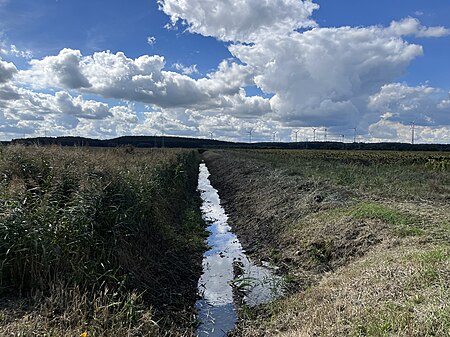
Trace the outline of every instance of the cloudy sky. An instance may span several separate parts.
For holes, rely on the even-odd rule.
[[[314,1],[304,0],[108,0],[0,0],[0,140],[7,140],[20,137],[78,135],[99,138],[110,138],[126,135],[175,135],[246,141],[251,129],[255,141],[272,141],[313,140],[314,130],[317,139],[353,141],[355,133],[359,141],[411,141],[411,122],[415,123],[418,142],[450,143],[450,7],[447,0]]]

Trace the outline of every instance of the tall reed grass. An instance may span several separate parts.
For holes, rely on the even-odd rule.
[[[194,151],[171,150],[88,149],[78,148],[8,146],[0,148],[0,289],[1,295],[35,299],[33,305],[56,302],[53,307],[61,306],[59,313],[67,312],[72,302],[83,303],[79,322],[62,323],[75,326],[87,325],[94,334],[99,335],[118,324],[126,330],[145,325],[145,333],[164,332],[155,328],[155,319],[168,318],[159,323],[182,326],[189,323],[189,310],[182,320],[176,319],[195,299],[195,286],[201,270],[201,255],[203,248],[204,229],[199,212],[199,199],[196,193],[198,158]],[[104,314],[103,320],[97,316],[99,312]],[[48,300],[56,296],[59,300]],[[105,307],[109,313],[105,317]]]

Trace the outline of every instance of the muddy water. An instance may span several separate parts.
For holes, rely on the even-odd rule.
[[[209,224],[208,228],[210,235],[207,241],[209,249],[204,255],[203,264],[203,273],[198,284],[198,288],[201,298],[197,302],[198,318],[201,323],[197,331],[199,337],[224,336],[233,329],[237,321],[236,308],[233,297],[233,287],[236,294],[239,294],[248,305],[252,306],[268,302],[282,293],[282,279],[274,274],[272,270],[266,267],[257,266],[248,259],[239,241],[227,223],[228,218],[223,208],[220,204],[220,200],[217,190],[213,188],[208,178],[210,174],[206,165],[202,162],[200,169],[198,188],[201,194],[203,219]]]

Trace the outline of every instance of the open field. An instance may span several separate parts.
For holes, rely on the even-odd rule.
[[[135,150],[131,147],[107,150],[74,148],[5,146],[0,148],[0,287],[1,296],[0,317],[0,336],[165,336],[187,336],[192,334],[197,281],[200,275],[205,233],[199,208],[200,199],[196,190],[199,158],[197,152],[185,150]]]
[[[230,222],[247,251],[257,260],[268,260],[280,267],[288,282],[288,296],[264,307],[253,310],[242,307],[240,313],[241,321],[233,336],[450,336],[450,154],[409,152],[241,150],[237,151],[208,151],[203,155],[212,174],[212,183],[219,191],[225,208],[230,215]]]

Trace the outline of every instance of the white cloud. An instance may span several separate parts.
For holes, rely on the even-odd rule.
[[[9,62],[3,61],[1,57],[0,58],[0,84],[3,83],[10,81],[17,72],[17,69],[14,64]]]
[[[104,97],[144,103],[156,108],[171,109],[180,108],[228,115],[251,120],[258,118],[271,119],[290,127],[317,126],[340,128],[358,127],[364,129],[378,118],[374,112],[385,113],[368,106],[369,97],[378,93],[383,86],[402,76],[411,61],[424,53],[422,47],[405,41],[401,36],[429,32],[429,28],[424,27],[410,18],[385,28],[378,26],[365,27],[317,28],[301,32],[285,30],[283,35],[268,35],[263,39],[255,39],[253,44],[232,43],[228,48],[243,64],[227,61],[221,62],[216,70],[199,79],[194,79],[189,76],[196,71],[196,64],[189,67],[179,64],[172,66],[183,74],[164,70],[165,62],[163,56],[145,55],[135,59],[129,58],[123,53],[100,52],[84,57],[79,50],[64,49],[58,55],[30,61],[31,69],[20,72],[20,79],[37,87],[45,88],[49,86],[66,89],[76,89],[82,93],[100,95]],[[246,97],[243,87],[257,85],[263,92],[273,95],[270,99],[259,97]],[[175,6],[208,6],[216,6],[211,2],[194,1],[189,4],[177,2]],[[315,6],[310,2],[295,2],[304,10]],[[239,6],[253,4],[252,0],[236,2]],[[170,1],[160,5],[167,9],[175,3]],[[261,34],[260,26],[256,25],[253,34]],[[216,29],[215,20],[211,28],[207,24],[201,27]],[[266,1],[263,6],[270,6]],[[285,5],[294,3],[286,1]],[[225,22],[224,31],[228,29]]]
[[[155,55],[151,56],[146,55],[135,59],[128,58],[121,52],[114,54],[108,51],[95,53],[91,56],[82,56],[78,50],[63,49],[58,55],[45,57],[41,60],[30,60],[31,70],[21,71],[19,77],[22,82],[29,83],[37,88],[53,87],[67,89],[77,89],[81,92],[100,95],[106,98],[111,98],[142,102],[164,108],[177,107],[204,109],[215,108],[219,106],[224,96],[231,96],[239,94],[241,87],[253,83],[251,70],[245,66],[224,61],[219,65],[218,70],[197,81],[186,75],[164,70],[165,62],[163,57]]]
[[[190,66],[186,66],[180,63],[174,63],[171,67],[179,71],[183,74],[187,75],[191,75],[199,72],[197,68],[197,64],[192,65]]]
[[[189,31],[231,42],[228,48],[233,55],[245,64],[245,69],[251,72],[255,84],[264,92],[273,95],[270,101],[271,109],[267,109],[265,117],[276,120],[287,126],[327,126],[335,128],[361,127],[364,131],[375,120],[379,119],[368,106],[369,97],[376,94],[383,86],[396,80],[403,75],[410,62],[424,53],[421,46],[407,42],[403,36],[438,37],[446,35],[450,32],[445,27],[424,27],[418,19],[408,18],[397,22],[393,21],[389,27],[374,26],[361,27],[319,28],[299,32],[297,28],[315,26],[310,17],[316,6],[312,1],[288,1],[276,2],[245,0],[231,0],[219,2],[210,0],[160,0],[161,9],[170,16],[173,25],[180,21],[187,25]],[[270,18],[264,14],[267,10],[271,13]]]
[[[40,60],[32,59],[30,63],[32,67],[32,71],[21,72],[23,75],[23,79],[29,82],[36,87],[43,87],[52,86],[73,89],[87,88],[91,86],[87,78],[82,74],[81,67],[82,66],[81,61],[82,56],[80,50],[64,49],[56,56],[48,56]]]
[[[174,26],[179,20],[188,25],[189,31],[206,36],[212,36],[225,41],[253,42],[269,35],[282,34],[289,32],[298,28],[316,26],[315,22],[310,18],[313,11],[320,7],[309,0],[280,0],[276,1],[270,0],[224,0],[220,1],[214,0],[158,0],[160,7],[171,19]]]
[[[139,120],[137,116],[132,107],[133,106],[115,106],[110,109],[110,110],[115,120],[119,120],[125,123],[130,124],[136,124],[140,121]]]
[[[438,104],[438,108],[443,110],[446,109],[450,109],[450,93],[448,94],[449,98],[445,99],[444,99],[440,102]]]
[[[6,130],[16,130],[13,128],[18,128],[16,133],[31,133],[32,129],[38,130],[51,124],[55,127],[68,131],[77,128],[80,122],[105,120],[115,117],[116,111],[109,108],[107,104],[91,100],[85,100],[80,96],[74,97],[66,92],[57,92],[53,95],[44,93],[41,93],[11,85],[0,86],[0,126]]]
[[[55,102],[57,111],[61,112],[63,114],[69,115],[80,118],[91,119],[102,119],[112,115],[107,104],[91,100],[86,101],[81,96],[73,97],[66,92],[57,92],[54,97]]]
[[[405,84],[393,83],[384,85],[378,93],[371,96],[368,105],[371,110],[386,114],[386,119],[406,124],[410,124],[413,120],[416,124],[426,126],[450,125],[450,115],[449,111],[450,105],[447,107],[447,102],[442,91],[438,89],[424,85],[412,87]]]
[[[23,50],[18,49],[16,45],[12,44],[9,49],[8,53],[16,57],[24,58],[29,60],[32,59],[33,55],[32,51],[28,50],[29,49]]]
[[[410,143],[412,140],[412,134],[411,125],[385,119],[381,119],[380,121],[370,126],[369,130],[371,138],[367,140],[378,142],[384,141],[391,142],[401,142]],[[414,137],[415,143],[450,143],[450,126],[443,126],[433,127],[416,125],[414,130],[415,135]]]
[[[345,125],[354,125],[367,110],[367,98],[378,91],[381,86],[401,76],[410,62],[422,54],[422,46],[409,44],[399,37],[391,35],[388,28],[373,26],[364,28],[317,28],[301,33],[294,32],[284,37],[268,37],[263,41],[250,45],[236,44],[229,47],[232,54],[253,69],[255,73],[255,82],[264,92],[276,94],[270,100],[273,111],[272,118],[285,122],[292,126]]]
[[[409,17],[404,19],[400,21],[393,21],[390,26],[390,31],[394,34],[400,36],[406,36],[411,35],[419,37],[441,37],[446,36],[450,34],[450,30],[446,28],[441,26],[437,27],[426,27],[422,25],[418,19]]]
[[[244,118],[251,119],[254,124],[254,117],[261,117],[271,110],[269,101],[261,97],[246,97],[243,86],[254,84],[251,68],[227,61],[221,62],[217,70],[198,80],[194,80],[188,76],[164,70],[164,58],[159,56],[145,56],[135,59],[128,58],[122,53],[113,54],[109,52],[96,53],[91,56],[82,56],[79,51],[65,49],[58,55],[30,61],[31,69],[20,72],[18,77],[22,83],[29,83],[34,86],[34,90],[55,88],[57,92],[54,96],[12,86],[0,88],[0,101],[6,108],[10,117],[30,120],[38,118],[47,129],[59,134],[65,134],[71,130],[75,133],[97,137],[113,136],[124,133],[135,134],[149,134],[148,130],[158,130],[158,114],[166,115],[166,129],[178,135],[201,135],[200,127],[203,123],[217,115],[230,114],[236,120]],[[76,82],[70,78],[70,74],[74,74],[75,78],[82,78],[90,85],[75,88],[76,91],[111,98],[148,103],[150,109],[164,108],[159,112],[145,112],[142,118],[138,118],[133,108],[120,106],[109,108],[106,104],[93,101],[86,101],[80,96],[73,96],[59,88],[74,90]],[[234,122],[236,127],[241,123]]]
[[[66,92],[57,92],[53,94],[41,93],[11,85],[2,85],[0,89],[0,139],[8,139],[27,136],[48,136],[76,135],[101,138],[108,138],[129,134],[150,134],[140,127],[143,123],[138,117],[132,105],[110,107],[106,104],[92,100],[86,100],[80,96],[73,97]]]
[[[231,42],[227,47],[238,61],[223,60],[214,71],[199,78],[196,64],[188,66],[178,63],[169,66],[173,71],[167,70],[164,56],[146,55],[136,58],[127,57],[124,53],[106,51],[83,56],[79,50],[64,49],[57,55],[31,60],[29,69],[18,71],[13,64],[0,60],[0,117],[0,127],[28,130],[47,128],[63,134],[71,131],[84,135],[103,137],[124,134],[152,134],[165,128],[167,134],[209,137],[210,132],[223,139],[244,140],[249,129],[254,129],[254,140],[270,141],[276,129],[281,140],[292,139],[292,127],[298,128],[301,138],[311,138],[311,126],[328,128],[330,136],[344,134],[356,126],[361,133],[371,132],[376,139],[403,139],[407,136],[408,123],[414,119],[421,128],[424,141],[433,135],[443,137],[449,118],[450,98],[438,89],[427,86],[410,87],[406,84],[395,83],[404,73],[411,61],[424,54],[421,46],[407,42],[407,36],[440,37],[450,34],[445,27],[424,27],[418,19],[410,18],[392,22],[389,26],[319,28],[310,16],[319,6],[308,0],[222,0],[158,0],[160,7],[169,16],[175,30],[179,21],[191,32]],[[85,94],[126,101],[128,105],[110,107],[106,104],[83,98]],[[256,86],[268,95],[248,97],[245,91],[246,86]],[[149,111],[136,113],[131,102],[143,102]],[[8,54],[26,58],[24,53],[12,45]],[[21,84],[30,84],[35,91],[17,87]],[[157,38],[149,36],[146,43],[153,45]]]

